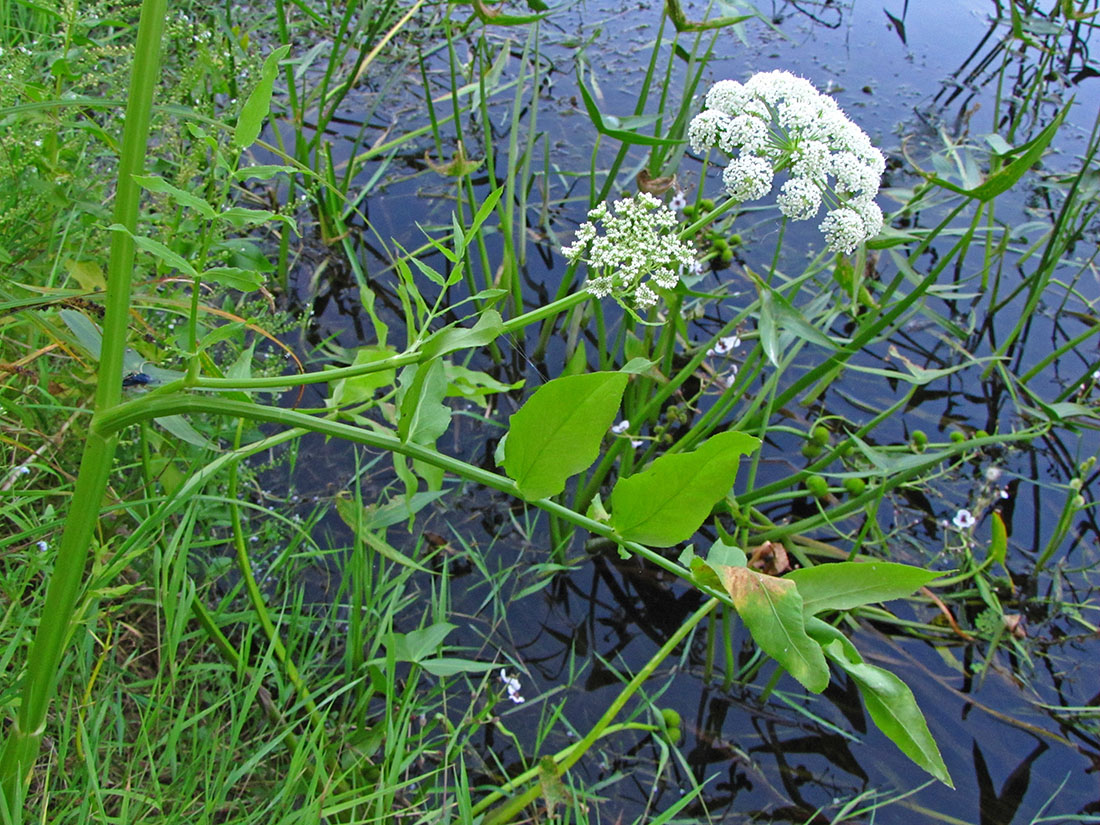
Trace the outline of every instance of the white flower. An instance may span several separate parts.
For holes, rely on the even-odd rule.
[[[746,99],[746,91],[744,86],[736,81],[728,80],[723,80],[715,83],[707,93],[705,103],[707,109],[716,110],[730,117],[737,115],[741,112]]]
[[[624,433],[630,426],[630,420],[625,419],[611,426],[611,432],[617,435]]]
[[[777,200],[783,215],[798,221],[816,216],[823,198],[833,208],[821,227],[830,249],[847,253],[882,230],[882,212],[874,203],[886,160],[867,135],[846,116],[832,98],[819,93],[808,80],[780,70],[756,74],[744,84],[729,80],[717,82],[706,95],[704,110],[689,123],[688,136],[694,151],[715,147],[732,156],[722,178],[733,200],[742,202],[762,197],[770,192],[774,173],[786,171],[790,176]]]
[[[842,207],[829,211],[819,228],[825,237],[827,248],[835,252],[850,253],[866,237],[864,231],[865,223],[863,217],[851,208]]]
[[[969,510],[965,509],[959,509],[952,521],[953,525],[960,529],[967,529],[972,527],[976,524],[976,520]]]
[[[500,669],[500,680],[505,686],[509,698],[514,703],[519,704],[525,701],[524,697],[519,692],[521,687],[518,678],[510,677],[505,669]]]
[[[723,356],[737,348],[741,345],[741,339],[737,334],[719,339],[715,342],[715,346],[707,351],[707,356],[711,357],[718,356]]]
[[[740,148],[743,154],[755,154],[767,152],[769,132],[768,124],[763,118],[752,115],[741,115],[727,121],[726,128],[718,134],[717,146],[730,155]]]
[[[693,152],[702,152],[710,147],[718,145],[721,137],[729,126],[730,118],[722,112],[712,109],[708,109],[693,118],[688,127],[688,139]]]
[[[848,207],[857,213],[863,221],[864,240],[877,236],[882,229],[884,222],[881,210],[873,200],[867,199],[857,199],[849,202]]]
[[[798,177],[806,178],[824,184],[831,167],[831,158],[828,145],[822,141],[814,140],[809,140],[798,146],[794,153],[794,160],[791,169],[792,174]]]
[[[767,194],[772,186],[774,171],[770,163],[764,158],[752,155],[742,155],[730,162],[723,174],[723,180],[732,198],[740,202],[757,199]]]
[[[642,284],[634,291],[634,303],[641,309],[648,309],[656,305],[658,300],[657,294],[646,284]]]
[[[682,211],[687,205],[688,201],[685,193],[678,189],[669,203],[669,208],[677,212]]]
[[[44,540],[40,540],[36,542],[36,544],[38,551],[43,553],[47,551],[48,547],[48,543]]]
[[[695,251],[690,242],[682,241],[677,234],[678,222],[675,212],[651,194],[641,193],[633,197],[616,200],[610,209],[604,203],[589,212],[589,221],[579,226],[573,245],[562,248],[562,253],[572,262],[584,261],[590,274],[584,288],[599,299],[611,295],[618,301],[630,297],[643,310],[656,304],[658,297],[651,284],[670,290],[678,284],[681,273],[695,262]]]
[[[810,179],[797,177],[792,177],[783,184],[777,203],[781,213],[792,220],[803,220],[811,218],[818,212],[822,199],[822,194],[819,186]]]

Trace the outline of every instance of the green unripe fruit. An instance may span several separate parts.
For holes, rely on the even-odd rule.
[[[743,239],[739,234],[735,233],[729,237],[729,244],[732,246],[739,246],[743,244]]]
[[[928,442],[928,436],[921,430],[914,430],[911,437],[914,449],[919,452],[924,450]]]
[[[723,238],[719,237],[714,239],[713,244],[714,249],[720,252],[724,252],[730,249],[728,242]]]
[[[684,217],[690,220],[696,217],[698,212],[697,207],[691,204],[687,204],[682,210]]]
[[[715,208],[715,203],[712,199],[706,198],[702,198],[699,204],[700,208],[705,212],[709,212]]]
[[[824,446],[828,445],[830,438],[830,431],[823,425],[818,425],[813,428],[811,435],[812,440],[819,445]]]
[[[950,433],[950,440],[954,443],[959,443],[963,442],[966,438],[965,434],[959,431],[954,431]]]
[[[666,729],[666,737],[671,745],[678,745],[682,739],[682,729],[679,727],[670,727]]]
[[[989,433],[983,429],[979,429],[974,433],[974,437],[980,439],[987,438],[989,437]]]
[[[804,457],[808,459],[813,459],[818,457],[822,452],[822,446],[813,441],[805,441],[801,448],[801,452]]]
[[[806,479],[806,488],[813,496],[819,499],[823,498],[829,494],[829,485],[825,478],[815,475]]]
[[[662,720],[666,728],[680,728],[682,724],[681,716],[675,709],[669,708],[663,708],[661,711]]]
[[[857,496],[863,493],[866,488],[866,483],[864,479],[855,477],[845,478],[843,484],[846,491],[852,496]]]
[[[722,252],[720,256],[720,259],[722,263],[727,265],[731,263],[733,259],[733,251],[728,248]]]

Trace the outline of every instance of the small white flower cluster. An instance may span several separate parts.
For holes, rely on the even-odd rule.
[[[521,686],[518,678],[509,676],[506,670],[502,668],[499,673],[500,680],[505,686],[508,695],[512,702],[518,704],[525,702],[525,698],[520,693]]]
[[[618,200],[610,207],[603,203],[588,213],[588,220],[579,227],[573,244],[561,249],[570,262],[585,261],[590,273],[584,288],[596,297],[614,296],[618,301],[630,296],[639,308],[646,309],[656,304],[658,297],[651,284],[670,290],[678,284],[681,272],[695,263],[695,250],[691,243],[680,240],[677,234],[677,218],[674,212],[653,195],[643,192],[632,197]],[[604,235],[598,234],[598,225],[603,227]]]
[[[793,221],[814,218],[824,201],[831,207],[820,226],[830,250],[847,253],[882,229],[882,212],[874,202],[886,161],[864,132],[847,117],[832,98],[819,93],[809,81],[781,70],[756,74],[743,84],[730,80],[718,81],[707,94],[704,111],[691,120],[688,135],[693,151],[700,152],[715,146],[733,157],[723,174],[724,183],[734,200],[747,201],[763,197],[771,191],[775,174],[786,170],[789,176],[776,199],[780,212]]]

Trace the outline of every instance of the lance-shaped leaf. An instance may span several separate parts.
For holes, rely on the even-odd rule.
[[[817,619],[809,618],[806,627],[821,644],[825,655],[853,679],[861,693],[868,712],[876,726],[899,747],[901,751],[920,767],[950,787],[955,787],[933,737],[910,689],[900,678],[890,672],[864,662],[854,645],[837,629]]]
[[[251,145],[259,136],[263,121],[269,111],[274,82],[278,72],[278,64],[286,56],[290,49],[289,44],[277,48],[266,58],[262,67],[260,79],[247,98],[239,115],[232,139],[233,148],[239,150]]]
[[[598,372],[584,375],[558,377],[541,386],[512,417],[504,448],[503,470],[516,482],[522,495],[532,501],[554,495],[563,490],[567,479],[589,467],[598,455],[601,441],[614,421],[628,378],[624,373]]]
[[[443,364],[438,358],[419,365],[409,365],[402,372],[400,377],[398,434],[404,441],[431,446],[447,429],[451,419],[451,409],[442,401],[448,389]]]
[[[844,610],[908,596],[937,577],[938,573],[921,568],[896,563],[876,561],[867,563],[851,562],[827,563],[791,571],[783,578],[795,581],[802,598],[806,615],[811,616],[826,610]]]
[[[805,687],[814,692],[821,692],[828,686],[829,671],[820,646],[806,632],[802,598],[793,580],[766,575],[744,567],[719,566],[716,570],[724,588],[730,594],[735,607],[755,641],[763,651],[774,659]]]
[[[1056,134],[1072,105],[1071,100],[1036,137],[1024,144],[999,155],[1003,159],[1012,155],[1018,156],[1012,161],[978,185],[968,188],[961,187],[937,176],[926,176],[938,185],[949,190],[986,203],[1011,188],[1027,171],[1039,161]]]
[[[735,479],[740,457],[759,448],[759,439],[746,434],[732,431],[714,435],[693,452],[671,454],[660,457],[642,472],[618,481],[611,495],[611,524],[622,537],[654,547],[666,547],[690,538],[708,516],[714,504],[729,492]]]

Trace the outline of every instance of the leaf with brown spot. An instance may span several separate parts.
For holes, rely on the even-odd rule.
[[[829,670],[819,644],[808,636],[805,629],[802,598],[794,581],[765,575],[743,567],[718,566],[716,570],[724,588],[730,594],[735,607],[757,644],[808,689],[814,692],[822,692],[829,683]]]

